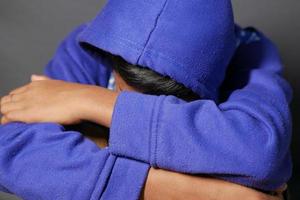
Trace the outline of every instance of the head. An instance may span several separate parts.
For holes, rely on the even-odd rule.
[[[190,0],[186,1],[170,0],[147,0],[139,1],[109,0],[104,7],[94,20],[90,22],[78,37],[79,44],[87,44],[101,50],[115,55],[119,55],[127,61],[128,63],[122,61],[115,65],[115,70],[124,80],[127,84],[138,91],[150,94],[169,94],[177,96],[183,99],[189,98],[196,93],[204,99],[218,100],[219,88],[225,77],[226,71],[231,59],[234,54],[236,47],[236,41],[235,28],[231,2],[230,0],[218,0],[214,1],[200,0]]]
[[[113,63],[113,69],[116,81],[116,90],[119,91],[123,91],[123,90],[140,92],[145,94],[156,95],[172,95],[177,97],[186,101],[191,101],[195,100],[200,99],[199,95],[198,95],[188,88],[167,76],[160,75],[160,74],[146,67],[139,66],[131,64],[124,60],[121,56],[109,55]]]

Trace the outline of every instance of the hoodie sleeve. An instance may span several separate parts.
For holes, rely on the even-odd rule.
[[[91,141],[83,137],[80,133],[72,131],[64,131],[64,127],[56,124],[30,124],[13,123],[5,125],[0,125],[0,191],[16,194],[23,199],[39,199],[48,200],[59,199],[64,200],[123,199],[125,195],[127,199],[138,199],[148,173],[149,165],[138,161],[117,157],[110,154],[108,149],[100,149]],[[106,87],[110,73],[109,68],[105,67],[110,63],[104,59],[83,50],[77,41],[77,37],[85,27],[84,25],[78,28],[69,35],[60,45],[50,63],[46,66],[45,73],[49,77],[62,80]]]
[[[56,51],[55,55],[45,68],[45,74],[51,78],[61,80],[80,83],[84,84],[97,85],[104,87],[107,87],[108,82],[111,72],[110,67],[111,63],[105,57],[101,56],[94,51],[91,51],[83,46],[81,46],[77,38],[86,27],[88,25],[81,25],[67,36],[60,44]]]
[[[131,160],[116,157],[110,154],[107,149],[100,149],[91,141],[83,137],[80,133],[72,131],[65,131],[63,127],[57,124],[49,123],[30,124],[14,123],[0,126],[0,191],[13,193],[25,200],[39,199],[48,200],[58,199],[65,200],[87,200],[110,199],[121,199],[125,196],[129,199],[138,199],[146,178],[149,167],[147,164]]]
[[[228,94],[227,100],[219,104],[209,100],[201,100],[189,103],[171,96],[152,96],[122,91],[117,100],[113,116],[109,142],[110,150],[113,154],[136,159],[149,163],[151,166],[179,172],[198,174],[207,174],[245,185],[265,190],[274,190],[289,179],[291,172],[291,164],[289,150],[289,146],[291,135],[291,120],[288,106],[292,96],[290,85],[282,78],[282,65],[276,47],[263,34],[257,33],[260,39],[250,43],[244,42],[238,49],[230,70],[229,78],[224,84],[223,92]]]

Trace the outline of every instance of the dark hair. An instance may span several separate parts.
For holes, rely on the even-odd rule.
[[[199,95],[198,95],[188,88],[182,84],[177,82],[171,78],[167,76],[163,76],[160,74],[146,67],[134,65],[127,62],[122,57],[109,54],[113,63],[113,68],[122,78],[128,85],[136,89],[140,92],[145,94],[156,95],[172,95],[177,97],[186,101],[191,101],[195,100],[200,99]]]

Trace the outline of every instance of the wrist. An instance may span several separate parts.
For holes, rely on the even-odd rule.
[[[113,112],[115,103],[118,95],[118,93],[101,87],[95,86],[89,86],[82,92],[81,97],[82,101],[78,101],[79,106],[81,111],[80,112],[81,120],[84,120],[93,122],[101,125],[106,127],[110,127]]]

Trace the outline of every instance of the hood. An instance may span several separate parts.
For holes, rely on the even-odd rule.
[[[168,76],[185,85],[203,98],[216,100],[218,95],[218,90],[225,76],[226,69],[235,50],[236,43],[235,38],[235,27],[233,17],[231,2],[230,0],[109,0],[99,14],[88,25],[78,38],[80,42],[88,44],[100,49],[122,57],[130,63],[142,66],[147,67],[163,75]]]

